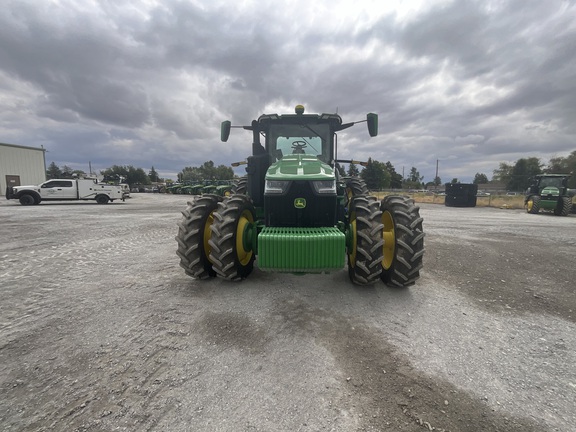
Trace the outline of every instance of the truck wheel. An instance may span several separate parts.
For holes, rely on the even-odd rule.
[[[419,277],[424,253],[424,234],[419,209],[410,198],[402,196],[387,196],[382,200],[381,205],[384,241],[381,280],[389,286],[400,287],[412,286]]]
[[[529,196],[525,203],[525,206],[527,213],[533,214],[537,214],[539,212],[540,208],[540,196],[536,195],[532,195],[530,196]]]
[[[242,177],[234,181],[232,188],[232,193],[235,194],[246,194],[247,186],[247,177]]]
[[[219,204],[219,209],[213,213],[214,221],[211,227],[212,234],[209,243],[211,250],[209,257],[217,274],[226,279],[236,281],[246,278],[252,272],[255,255],[252,244],[253,232],[256,227],[254,223],[255,219],[255,210],[252,202],[247,195],[233,195]]]
[[[350,280],[354,283],[360,285],[366,285],[371,284],[377,281],[382,271],[381,263],[383,258],[382,254],[383,250],[383,227],[381,219],[381,213],[377,199],[370,196],[356,196],[351,201],[349,213],[349,226],[347,238],[347,247],[348,269]]]
[[[109,200],[109,197],[106,195],[98,195],[96,198],[96,202],[99,204],[107,204]]]
[[[563,216],[568,216],[571,210],[572,205],[571,198],[569,197],[561,197],[558,204],[561,208],[557,208],[554,212],[556,215]]]
[[[178,234],[175,238],[178,244],[177,254],[180,259],[180,265],[184,270],[187,275],[200,279],[204,279],[217,276],[209,258],[210,250],[211,250],[208,242],[211,236],[211,226],[213,222],[213,213],[218,207],[221,198],[213,195],[205,195],[196,199],[193,203],[188,202],[187,208],[182,212],[183,217],[178,224],[179,229]]]
[[[29,194],[24,194],[20,196],[19,201],[21,205],[25,205],[25,206],[29,205],[33,205],[35,204],[35,200],[33,196]]]

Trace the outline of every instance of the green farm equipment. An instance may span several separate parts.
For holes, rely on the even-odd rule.
[[[525,199],[525,206],[527,213],[536,214],[542,210],[552,212],[558,216],[568,216],[572,208],[572,200],[568,193],[568,181],[571,176],[568,174],[544,174],[533,177],[533,183],[528,189]]]
[[[410,198],[403,196],[387,196],[381,202],[369,194],[362,179],[341,177],[337,168],[338,163],[351,163],[337,158],[337,133],[365,120],[371,137],[378,134],[378,116],[370,113],[360,122],[343,123],[339,114],[304,114],[304,106],[297,105],[295,114],[279,114],[262,115],[243,129],[253,132],[252,154],[247,161],[247,176],[236,181],[230,196],[224,197],[215,194],[203,195],[188,205],[179,224],[177,239],[180,264],[188,275],[201,279],[217,276],[230,280],[242,280],[252,272],[255,258],[261,271],[297,273],[326,273],[347,268],[352,283],[366,285],[381,280],[391,286],[403,287],[412,285],[419,278],[424,251],[424,234],[419,209]],[[230,121],[224,121],[221,128],[221,140],[227,142],[232,127]]]

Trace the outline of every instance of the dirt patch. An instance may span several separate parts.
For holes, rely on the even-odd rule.
[[[489,208],[455,209],[423,203],[427,250],[421,280],[409,290],[393,290],[381,285],[362,287],[351,286],[345,270],[325,275],[270,274],[256,268],[249,279],[237,284],[215,279],[196,281],[186,276],[178,265],[174,235],[187,197],[136,193],[129,201],[104,206],[43,204],[27,207],[0,201],[0,294],[0,429],[8,431],[72,431],[131,430],[154,431],[331,431],[571,431],[575,422],[576,338],[573,253],[576,247],[575,218],[548,218]]]

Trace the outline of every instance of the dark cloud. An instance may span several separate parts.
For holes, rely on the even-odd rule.
[[[440,160],[441,177],[471,179],[477,171],[490,175],[500,162],[534,155],[544,160],[575,150],[576,17],[575,2],[558,0],[460,1],[417,2],[399,2],[396,10],[383,3],[377,10],[363,2],[293,2],[281,6],[276,2],[197,2],[187,1],[139,2],[107,2],[7,0],[0,11],[0,130],[6,143],[46,146],[49,161],[84,166],[89,159],[99,170],[114,164],[154,167],[167,175],[211,159],[218,164],[242,160],[250,150],[250,133],[235,130],[228,144],[219,142],[219,123],[226,118],[238,125],[247,124],[263,112],[292,111],[295,104],[304,102],[308,112],[339,112],[346,121],[361,120],[368,111],[380,114],[380,137],[368,138],[364,128],[358,126],[340,135],[340,156],[390,161],[400,170],[416,166],[428,181],[434,176],[436,160]]]

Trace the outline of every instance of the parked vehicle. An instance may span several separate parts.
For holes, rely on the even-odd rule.
[[[304,114],[304,107],[298,104],[294,114],[264,114],[243,129],[251,131],[253,136],[252,153],[247,162],[247,176],[237,181],[231,196],[223,197],[215,194],[203,195],[188,205],[179,224],[177,255],[186,274],[199,279],[217,276],[237,282],[251,274],[256,257],[261,271],[299,273],[325,273],[342,269],[347,265],[350,280],[355,284],[366,285],[381,280],[388,285],[402,287],[413,285],[420,275],[424,250],[422,219],[414,200],[404,195],[390,195],[379,201],[369,193],[362,179],[341,177],[335,163],[348,163],[352,161],[337,159],[337,133],[359,122],[344,123],[338,114]],[[368,113],[365,120],[370,136],[376,136],[378,131],[377,114]],[[223,121],[221,128],[221,141],[228,141],[232,122]]]
[[[117,199],[124,201],[126,197],[126,193],[124,189],[121,185],[111,185],[104,183],[99,183],[94,179],[51,179],[39,185],[19,186],[9,187],[6,192],[6,199],[18,199],[21,205],[36,205],[43,201],[63,201],[86,200],[94,200],[100,204],[105,204],[113,201]]]
[[[553,212],[556,216],[566,216],[572,211],[572,200],[568,193],[567,183],[571,176],[568,174],[545,174],[535,176],[533,184],[528,189],[525,199],[525,208],[528,213],[533,214],[537,214],[541,210]]]

